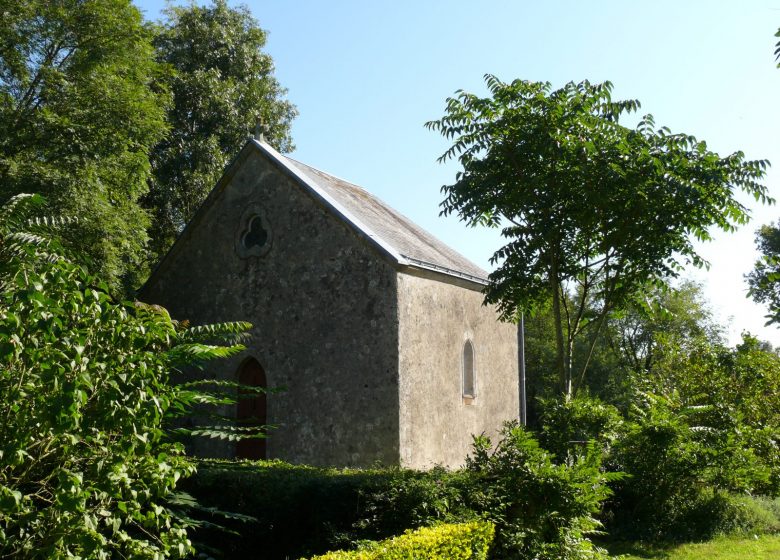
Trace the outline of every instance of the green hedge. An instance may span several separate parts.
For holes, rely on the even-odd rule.
[[[494,536],[495,528],[491,523],[482,521],[458,524],[446,524],[409,531],[400,536],[380,542],[373,543],[357,551],[339,551],[312,558],[312,560],[415,560],[423,558],[430,560],[483,560],[487,558],[487,554]]]
[[[212,520],[231,529],[233,534],[207,528],[198,530],[194,540],[208,546],[219,558],[253,558],[262,552],[262,557],[271,560],[311,556],[331,550],[353,548],[362,540],[378,541],[435,522],[472,521],[476,516],[462,504],[462,473],[435,469],[424,472],[391,468],[356,470],[291,465],[280,461],[227,461],[207,460],[199,463],[197,476],[183,482],[183,487],[203,505],[256,517],[257,523],[244,523],[215,516]]]

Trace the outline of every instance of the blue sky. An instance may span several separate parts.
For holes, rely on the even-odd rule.
[[[296,149],[292,157],[363,186],[486,269],[501,240],[495,232],[466,228],[455,218],[439,218],[440,186],[454,181],[456,164],[440,165],[435,160],[448,146],[444,139],[424,129],[423,123],[443,115],[445,99],[459,89],[485,94],[483,75],[490,72],[507,81],[517,78],[549,81],[555,86],[584,79],[615,83],[614,97],[640,99],[643,113],[653,113],[658,124],[697,136],[723,155],[741,149],[750,159],[768,159],[776,164],[766,178],[771,195],[780,200],[780,71],[773,62],[774,34],[780,25],[780,0],[638,1],[404,1],[391,2],[258,0],[244,2],[268,34],[267,51],[275,61],[276,75],[301,113],[292,128]],[[713,264],[709,272],[693,271],[688,276],[701,282],[718,318],[729,325],[730,340],[735,343],[744,329],[780,346],[780,328],[763,328],[765,310],[745,298],[746,285],[743,279],[756,257],[753,241],[755,228],[780,217],[780,207],[761,207],[746,198],[755,220],[735,234],[719,234],[700,251]],[[158,17],[164,1],[135,0],[150,20]]]

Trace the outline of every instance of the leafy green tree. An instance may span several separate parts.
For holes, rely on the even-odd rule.
[[[29,217],[41,203],[41,197],[17,195],[0,208],[0,399],[0,557],[105,559],[110,558],[183,558],[192,551],[186,528],[193,522],[175,512],[183,509],[174,489],[180,479],[194,472],[194,463],[184,455],[183,446],[170,439],[165,421],[189,410],[197,403],[220,403],[219,398],[186,385],[171,385],[170,376],[175,369],[240,352],[241,345],[203,344],[202,337],[228,339],[248,328],[243,324],[188,328],[171,320],[163,308],[135,303],[116,303],[87,271],[69,260],[56,243],[43,234],[51,221]]]
[[[72,245],[91,257],[93,271],[106,281],[112,291],[137,284],[142,277],[149,218],[137,201],[147,192],[150,169],[148,154],[165,132],[164,105],[168,96],[149,86],[159,73],[149,33],[142,24],[140,12],[127,0],[8,0],[0,8],[0,188],[0,203],[23,191],[45,194],[55,213],[79,217],[66,234]]]
[[[754,265],[754,270],[746,275],[749,286],[749,295],[757,302],[767,305],[769,312],[766,316],[767,324],[780,324],[780,226],[773,223],[768,225],[764,225],[757,231],[755,240],[757,248],[761,256]]]
[[[695,249],[692,238],[708,241],[712,225],[728,231],[749,220],[747,209],[733,197],[737,187],[763,201],[769,200],[762,181],[768,162],[746,160],[741,151],[722,158],[692,136],[672,133],[666,128],[656,129],[652,116],[642,117],[635,129],[620,125],[620,117],[639,108],[639,101],[612,101],[612,84],[570,83],[555,91],[550,84],[516,80],[507,84],[488,74],[486,80],[491,96],[484,98],[465,92],[447,100],[446,116],[426,124],[454,142],[439,161],[458,160],[462,167],[454,184],[444,186],[443,214],[456,213],[469,224],[501,227],[507,243],[493,255],[497,267],[485,292],[487,302],[496,304],[507,321],[550,301],[554,319],[559,390],[568,395],[575,393],[591,359],[588,351],[575,371],[573,360],[575,340],[587,334],[592,350],[607,317],[651,283],[676,276],[685,264],[706,265]]]
[[[556,368],[555,322],[549,303],[534,310],[533,314],[525,316],[525,350],[526,372],[527,414],[528,425],[542,429],[544,421],[545,400],[555,401],[561,395]],[[607,343],[609,337],[603,336],[597,343],[592,352],[586,339],[575,340],[573,359],[576,364],[590,353],[590,359],[587,378],[583,380],[581,390],[586,389],[588,394],[595,396],[611,404],[624,408],[631,395],[631,376],[623,361]],[[609,329],[605,328],[605,334],[610,333]]]
[[[626,369],[636,373],[645,374],[652,372],[656,363],[667,354],[686,355],[700,345],[702,341],[712,344],[724,343],[722,329],[715,323],[702,295],[701,286],[693,282],[684,282],[678,287],[649,287],[640,300],[616,312],[609,318],[605,333],[608,344]]]
[[[705,343],[667,362],[666,357],[655,364],[653,376],[643,379],[639,384],[644,390],[638,391],[622,436],[616,443],[608,463],[614,468],[628,473],[632,476],[618,485],[613,506],[619,512],[615,518],[631,538],[707,538],[723,519],[734,515],[723,509],[724,492],[778,496],[780,489],[780,454],[777,445],[780,375],[780,356],[768,351],[754,337],[746,336],[742,344],[733,349]]]
[[[147,204],[153,215],[152,248],[158,257],[166,251],[203,201],[258,121],[262,121],[266,140],[281,152],[293,150],[290,134],[291,123],[297,112],[294,106],[284,98],[286,93],[274,76],[272,58],[263,51],[267,36],[245,7],[230,8],[224,0],[216,0],[209,6],[172,7],[167,10],[168,21],[156,28],[155,46],[158,59],[174,70],[165,83],[174,96],[167,117],[171,133],[155,147],[152,156],[154,173]]]

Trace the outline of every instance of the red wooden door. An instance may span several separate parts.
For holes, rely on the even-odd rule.
[[[237,418],[241,426],[259,426],[267,424],[267,409],[265,392],[260,394],[244,391],[239,396],[239,400],[237,404]],[[265,372],[258,362],[251,357],[242,366],[238,376],[238,382],[243,385],[254,387],[267,388]],[[266,439],[245,439],[237,442],[236,451],[236,458],[255,459],[266,459]]]

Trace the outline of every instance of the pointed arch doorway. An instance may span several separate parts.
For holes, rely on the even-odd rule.
[[[267,424],[267,409],[266,394],[243,391],[239,396],[236,415],[239,425],[246,426],[259,426]],[[265,372],[259,362],[253,358],[249,358],[241,365],[238,375],[238,382],[246,386],[267,389],[267,384]],[[236,449],[236,457],[246,459],[267,459],[266,439],[245,439],[237,442]]]

